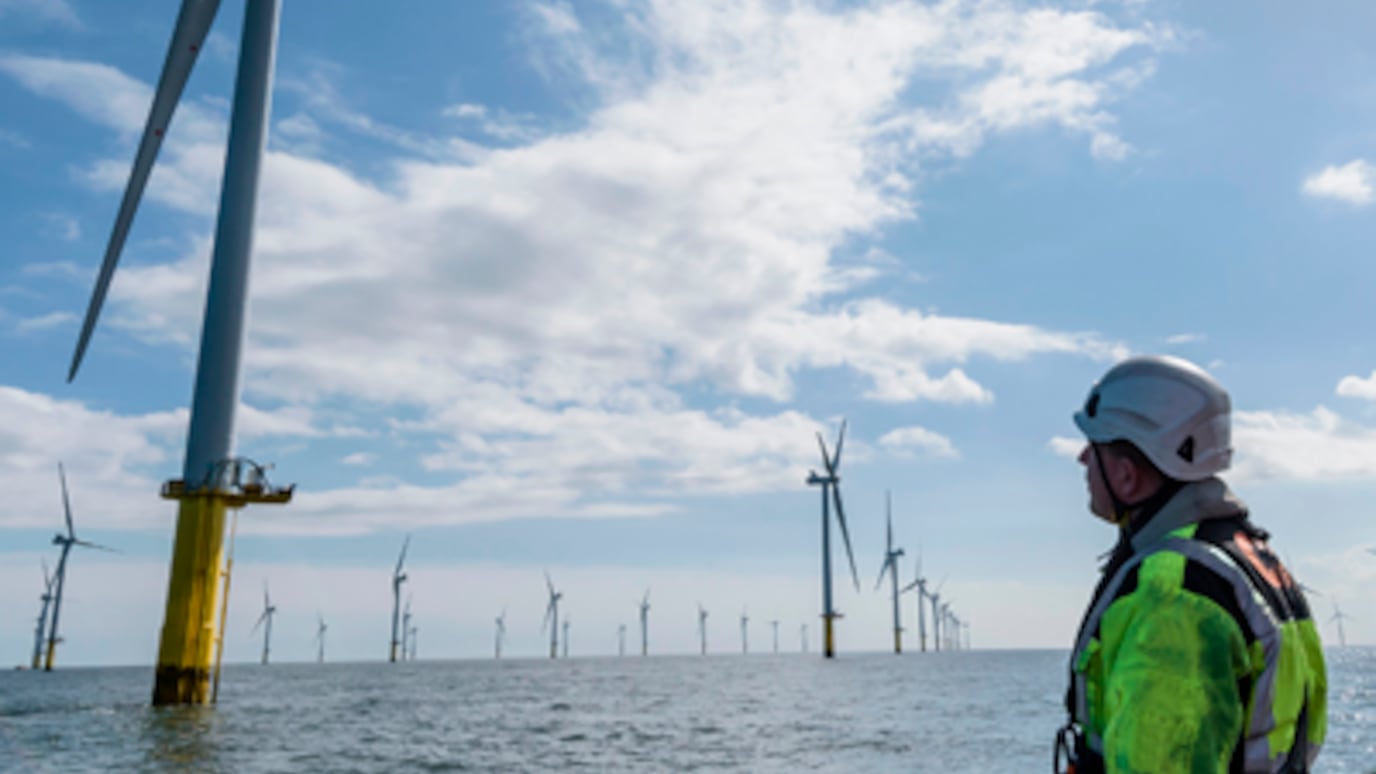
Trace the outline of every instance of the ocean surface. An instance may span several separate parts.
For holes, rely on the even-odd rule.
[[[0,772],[216,772],[547,771],[579,769],[597,772],[722,771],[757,772],[1050,772],[1053,731],[1063,722],[1064,653],[1053,651],[968,651],[964,652],[848,655],[827,663],[815,654],[690,656],[344,664],[230,665],[224,670],[218,707],[159,709],[148,707],[153,675],[149,668],[72,668],[49,673],[0,672]],[[1318,772],[1376,772],[1376,648],[1330,649],[1330,738],[1319,760]]]

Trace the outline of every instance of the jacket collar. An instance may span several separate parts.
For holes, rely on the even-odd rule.
[[[1185,484],[1159,511],[1140,526],[1128,530],[1128,535],[1134,554],[1163,539],[1170,533],[1181,528],[1208,520],[1232,518],[1247,515],[1247,506],[1232,493],[1224,482],[1215,476],[1202,480]]]

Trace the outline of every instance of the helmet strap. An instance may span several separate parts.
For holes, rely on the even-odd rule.
[[[1152,494],[1134,503],[1128,503],[1119,497],[1108,476],[1103,461],[1104,444],[1092,443],[1094,454],[1103,484],[1111,499],[1112,507],[1112,515],[1110,520],[1125,531],[1143,524],[1159,511],[1183,486],[1184,482],[1164,476],[1160,487]]]

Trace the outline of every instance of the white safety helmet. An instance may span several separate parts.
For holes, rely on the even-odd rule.
[[[1131,442],[1167,476],[1180,481],[1199,481],[1227,469],[1231,461],[1230,428],[1230,400],[1226,391],[1205,371],[1184,359],[1166,356],[1133,357],[1114,366],[1092,388],[1083,408],[1073,416],[1077,425],[1091,443],[1108,443],[1119,440]]]

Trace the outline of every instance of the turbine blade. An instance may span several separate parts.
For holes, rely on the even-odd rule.
[[[893,563],[893,558],[892,554],[889,554],[880,569],[876,583],[875,590],[878,590],[882,584],[883,579],[886,572]]]
[[[913,582],[905,586],[900,589],[900,594],[905,593],[909,591],[919,587],[919,581],[913,581]]]
[[[106,546],[82,540],[74,540],[72,544],[112,553],[121,553],[119,550]]]
[[[45,589],[50,591],[53,580],[46,563],[46,559],[41,559],[41,563],[43,574],[45,581]]]
[[[843,418],[838,436],[835,453],[833,457],[831,466],[833,475],[835,474],[835,470],[839,468],[847,423]]]
[[[556,592],[551,579],[548,572],[546,570],[544,574],[546,581],[550,596],[553,598]]]
[[[886,490],[886,549],[890,554],[893,549],[892,520],[891,491]]]
[[[80,333],[67,379],[69,383],[74,379],[92,335],[131,225],[167,129],[208,31],[216,15],[220,0],[183,0],[155,95]]]
[[[61,487],[63,500],[64,514],[69,538],[75,539],[73,522],[69,499],[68,490],[65,479],[65,471],[62,463],[59,461],[59,470]]]
[[[267,619],[269,614],[267,610],[265,609],[255,624],[250,633],[250,635],[254,634],[265,620]]]
[[[838,485],[833,484],[832,489],[833,499],[850,567],[856,591],[860,590],[859,580],[848,531]]]
[[[394,574],[394,576],[400,576],[409,544],[410,535],[408,534],[405,538],[399,557]]]

